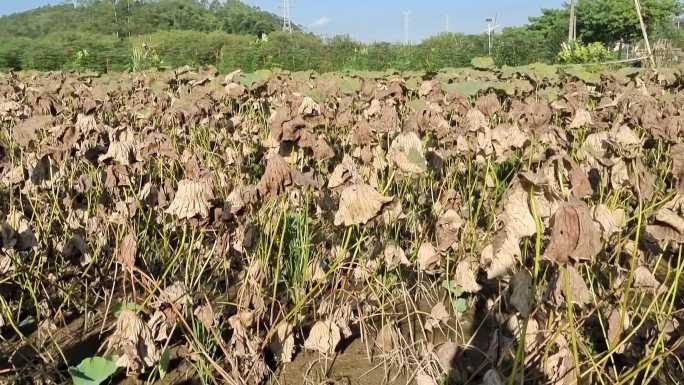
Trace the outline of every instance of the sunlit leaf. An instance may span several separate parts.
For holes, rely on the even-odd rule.
[[[112,358],[95,356],[93,357],[85,358],[77,367],[69,367],[68,371],[71,376],[74,385],[98,385],[102,383],[115,373],[117,369],[116,361]]]

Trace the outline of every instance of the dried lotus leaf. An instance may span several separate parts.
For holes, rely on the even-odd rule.
[[[178,188],[173,200],[165,212],[181,219],[189,219],[199,215],[201,218],[207,218],[209,214],[210,204],[209,200],[213,198],[213,194],[208,184],[192,180],[185,179],[178,182]]]
[[[412,132],[405,132],[397,136],[393,141],[388,152],[387,157],[403,172],[409,174],[419,174],[427,171],[427,163],[423,149],[422,142],[416,133]]]
[[[328,320],[324,321],[319,321],[314,324],[310,331],[309,335],[303,344],[305,349],[317,351],[324,355],[328,355],[333,354],[337,346],[341,340],[341,335],[340,328],[332,320]]]
[[[359,224],[364,224],[377,216],[384,205],[392,201],[392,197],[385,197],[370,186],[365,184],[355,184],[347,187],[342,191],[338,210],[335,214],[334,223],[337,226],[341,225],[348,226]]]

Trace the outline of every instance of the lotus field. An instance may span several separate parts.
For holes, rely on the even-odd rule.
[[[546,65],[494,68],[489,60],[476,59],[473,68],[432,72],[346,72],[326,74],[269,70],[221,75],[211,68],[101,75],[71,72],[0,74],[0,384],[456,384],[684,384],[684,142],[684,68],[666,69],[559,67]]]

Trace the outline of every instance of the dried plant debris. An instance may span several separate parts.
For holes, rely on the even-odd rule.
[[[270,350],[279,361],[285,363],[291,362],[294,354],[295,347],[294,330],[292,325],[288,323],[282,323],[277,329],[276,333],[269,345]]]
[[[406,132],[400,134],[394,138],[388,152],[388,159],[392,161],[400,171],[410,174],[419,174],[425,172],[427,168],[427,161],[426,161],[421,140],[417,134],[413,132]]]
[[[544,253],[545,257],[558,263],[562,264],[566,263],[572,259],[577,262],[584,260],[589,260],[595,256],[601,249],[600,233],[591,217],[588,207],[582,202],[572,202],[559,207],[553,216],[552,221],[552,229],[551,240]]]
[[[135,311],[127,309],[123,309],[118,316],[113,334],[109,337],[107,345],[109,350],[115,352],[118,356],[117,365],[124,368],[129,372],[140,373],[155,365],[161,357],[161,352],[155,341],[151,328],[140,317]]]
[[[319,321],[315,323],[309,332],[309,334],[304,343],[304,348],[310,350],[316,351],[324,355],[331,355],[334,353],[337,346],[341,340],[341,332],[339,327],[331,320],[326,320],[324,321]]]
[[[343,190],[340,196],[339,208],[335,214],[334,223],[337,226],[343,225],[348,226],[361,224],[365,224],[378,215],[383,207],[383,206],[392,201],[392,197],[383,196],[372,187],[366,184],[355,184],[347,187]]]
[[[387,382],[500,384],[504,378],[517,383],[617,383],[626,378],[663,383],[683,383],[679,332],[683,324],[677,277],[684,267],[680,252],[684,237],[684,108],[682,68],[596,70],[586,67],[535,65],[494,69],[488,59],[477,59],[474,68],[437,70],[423,73],[397,71],[326,74],[269,70],[221,75],[213,68],[102,74],[11,72],[0,77],[0,356],[10,357],[11,371],[0,368],[0,383],[59,383],[65,380],[56,358],[101,332],[106,342],[97,354],[114,358],[133,381],[155,381],[168,369],[163,382],[188,374],[191,382],[254,384],[293,382],[283,375],[294,368],[297,383],[339,382],[339,363],[372,361],[367,368],[355,363],[350,381],[382,382],[371,374],[386,369]],[[40,358],[19,357],[28,341],[34,341]]]
[[[213,197],[211,186],[206,183],[185,179],[178,182],[178,187],[173,200],[166,210],[167,213],[175,216],[181,219],[189,219],[193,217],[198,216],[205,218],[209,216],[210,202]]]

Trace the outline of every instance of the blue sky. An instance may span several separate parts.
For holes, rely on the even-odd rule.
[[[447,14],[449,19],[449,30],[453,32],[480,33],[486,29],[485,18],[498,15],[498,25],[509,26],[524,24],[528,17],[540,14],[540,8],[559,8],[566,0],[290,0],[292,4],[291,14],[294,21],[312,32],[325,35],[348,34],[357,39],[365,41],[383,40],[388,41],[399,41],[403,39],[403,18],[402,11],[411,11],[409,27],[410,40],[416,41],[445,30]],[[0,15],[29,9],[40,5],[60,3],[64,0],[0,0]],[[245,2],[275,13],[281,14],[281,0],[245,0]]]

